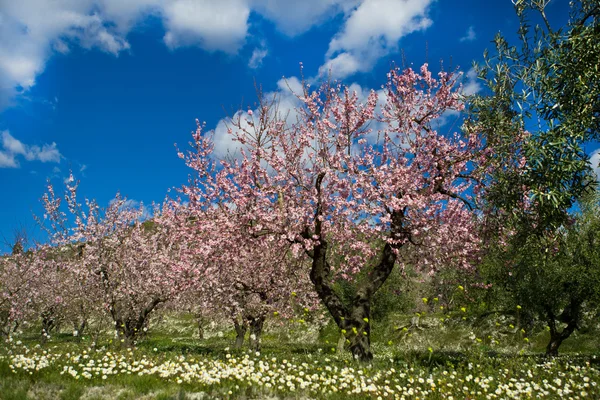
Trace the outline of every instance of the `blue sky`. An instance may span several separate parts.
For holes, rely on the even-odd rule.
[[[174,143],[185,149],[197,117],[213,130],[221,119],[255,102],[255,81],[267,92],[286,92],[281,80],[284,75],[292,85],[299,74],[299,62],[304,64],[304,76],[318,82],[328,74],[365,90],[380,87],[392,62],[418,66],[427,61],[433,70],[459,68],[466,73],[464,83],[467,91],[481,90],[469,71],[473,60],[481,60],[484,49],[492,47],[492,38],[499,31],[514,41],[518,22],[510,0],[437,0],[55,0],[0,0],[0,181],[3,191],[0,197],[0,237],[10,238],[12,230],[21,225],[38,237],[31,213],[41,214],[40,200],[47,178],[60,188],[70,169],[81,182],[82,194],[106,205],[118,190],[130,199],[147,203],[163,200],[169,188],[185,183],[189,171],[177,156]],[[553,0],[547,10],[551,19],[563,25],[567,18],[568,0]],[[228,147],[226,139],[219,144],[222,152]]]

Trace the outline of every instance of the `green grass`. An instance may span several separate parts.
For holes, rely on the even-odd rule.
[[[26,332],[0,348],[0,399],[80,399],[84,400],[129,399],[293,398],[317,398],[350,399],[386,397],[386,389],[409,398],[484,398],[499,389],[505,398],[523,382],[531,382],[532,386],[521,390],[534,390],[533,398],[546,390],[548,397],[600,398],[600,364],[595,329],[584,331],[565,342],[561,349],[564,356],[549,361],[542,354],[548,335],[543,329],[527,333],[528,343],[520,331],[505,333],[506,327],[479,328],[474,332],[468,321],[449,321],[437,325],[423,317],[418,327],[409,325],[412,316],[396,316],[387,323],[375,323],[373,349],[376,357],[370,365],[356,363],[347,352],[339,355],[334,351],[339,334],[335,325],[329,324],[319,329],[301,324],[272,325],[264,334],[261,355],[232,349],[234,334],[223,326],[217,326],[203,340],[192,336],[194,320],[179,317],[165,318],[133,350],[123,349],[108,335],[102,336],[94,348],[90,337],[76,338],[69,334],[56,334],[45,344],[40,344],[37,335]],[[270,372],[278,379],[291,379],[295,386],[293,390],[281,382],[265,380]],[[482,382],[490,377],[489,392],[482,391]],[[51,365],[36,370],[32,365],[42,366],[45,361]],[[364,388],[349,387],[361,380]],[[92,368],[90,378],[83,376],[87,368]],[[72,368],[76,377],[72,376],[64,368]],[[114,362],[116,367],[97,366]],[[130,375],[126,370],[127,366],[135,369]],[[321,379],[317,385],[311,376]],[[303,329],[311,331],[303,335]]]

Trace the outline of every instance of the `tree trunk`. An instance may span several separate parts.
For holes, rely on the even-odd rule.
[[[242,319],[241,322],[236,319],[238,318],[234,319],[234,326],[236,333],[236,338],[234,346],[235,349],[240,349],[243,345],[245,335],[248,327],[245,320]]]
[[[558,349],[562,343],[563,340],[560,334],[551,335],[551,337],[549,342],[546,348],[546,356],[558,356]]]
[[[204,339],[204,322],[203,314],[200,312],[195,312],[194,315],[197,324],[198,330],[199,339]]]
[[[51,330],[56,327],[56,321],[54,313],[55,312],[51,309],[45,311],[41,313],[42,319],[42,343],[45,343],[49,335]]]
[[[349,340],[350,340],[349,349],[353,355],[354,359],[362,361],[371,361],[373,357],[370,346],[370,310],[371,298],[363,298],[358,295],[352,305],[351,316],[352,316],[349,322],[353,325],[351,334]]]
[[[9,317],[9,313],[7,310],[3,310],[1,311],[0,312],[0,335],[3,337],[7,337],[10,335],[11,329],[11,322]]]
[[[85,329],[87,326],[87,319],[88,317],[85,309],[83,305],[84,304],[80,304],[79,310],[80,310],[79,319],[76,315],[72,320],[74,332],[75,331],[77,332],[78,340],[80,340],[83,334]]]
[[[125,318],[119,316],[115,318],[118,314],[113,312],[113,316],[119,337],[123,346],[130,348],[135,346],[137,337],[141,334],[151,312],[164,300],[160,298],[155,298],[143,309],[140,312],[137,316],[131,315],[126,315]]]
[[[319,244],[315,246],[312,253],[313,261],[310,276],[312,282],[319,297],[330,313],[337,325],[350,342],[349,349],[357,360],[363,362],[370,362],[373,357],[370,347],[371,302],[375,293],[383,284],[392,272],[396,259],[396,255],[391,245],[385,244],[381,260],[365,278],[358,290],[356,296],[350,304],[345,305],[334,290],[330,281],[331,268],[326,259],[328,243],[321,239]]]
[[[126,348],[131,348],[135,347],[136,342],[142,328],[144,320],[142,323],[142,326],[138,326],[138,321],[131,317],[127,317],[126,321],[120,323],[120,328],[118,331],[121,347]]]
[[[199,339],[204,339],[204,327],[203,320],[199,318],[197,319],[198,331]]]
[[[549,342],[546,348],[546,356],[558,356],[558,350],[563,341],[569,337],[575,330],[577,325],[575,321],[571,321],[561,332],[559,332],[551,327],[551,337]]]
[[[256,351],[260,351],[261,340],[261,336],[264,324],[265,318],[264,316],[254,317],[250,318],[250,338],[249,345],[252,350]]]
[[[549,312],[548,319],[548,325],[550,329],[550,340],[546,348],[546,356],[558,356],[558,350],[563,341],[569,337],[577,329],[578,323],[579,308],[576,304],[571,311],[564,311],[562,315],[558,317],[560,321],[568,324],[562,331],[558,331],[556,324],[557,320],[553,313]]]
[[[137,334],[137,332],[135,332],[129,329],[128,329],[123,332],[121,344],[122,349],[123,348],[134,348],[136,344]]]
[[[77,340],[80,341],[82,337],[84,331],[87,325],[87,321],[84,317],[79,323],[79,321],[75,319],[71,322],[73,322],[73,326],[74,332],[77,332]]]
[[[370,308],[374,293],[378,290],[389,276],[395,263],[396,255],[389,243],[384,246],[382,258],[379,263],[365,278],[358,290],[356,296],[350,304],[346,306],[334,290],[330,281],[330,274],[331,268],[326,259],[328,243],[322,239],[312,252],[313,260],[310,276],[312,282],[319,297],[330,313],[337,325],[350,342],[349,348],[355,359],[364,362],[370,362],[373,357],[370,347]]]
[[[326,173],[322,172],[318,176],[315,183],[317,198],[314,235],[310,234],[307,229],[303,234],[304,238],[309,239],[317,235],[318,240],[313,249],[307,252],[308,256],[312,258],[312,265],[310,273],[310,278],[320,299],[327,309],[342,332],[350,342],[349,348],[356,360],[363,362],[370,362],[373,358],[370,346],[370,309],[373,296],[380,288],[392,272],[397,257],[396,252],[409,237],[403,227],[405,209],[392,212],[390,237],[393,244],[387,241],[383,248],[380,260],[364,278],[357,291],[357,295],[349,305],[345,305],[340,297],[333,289],[331,278],[331,267],[327,260],[328,250],[328,243],[322,232],[322,205],[320,197],[321,191],[321,183]]]

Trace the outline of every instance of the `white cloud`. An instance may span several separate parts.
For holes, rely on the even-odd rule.
[[[57,147],[56,143],[44,144],[41,147],[36,145],[27,145],[15,138],[7,131],[1,132],[2,146],[0,150],[0,168],[19,168],[17,157],[22,156],[28,161],[40,161],[44,163],[51,162],[59,163],[62,157]]]
[[[60,163],[61,155],[57,147],[56,143],[53,142],[51,145],[44,144],[41,149],[37,146],[31,146],[28,154],[32,154],[28,160],[38,160],[42,162],[53,162]]]
[[[229,128],[233,128],[232,118],[237,119],[242,113],[247,119],[247,113],[239,111],[231,118],[225,118],[220,120],[214,130],[214,145],[213,156],[218,159],[225,159],[230,157],[237,158],[241,156],[239,152],[240,144],[233,140],[233,135],[228,133]]]
[[[150,15],[161,19],[165,30],[163,41],[171,50],[183,46],[195,46],[208,51],[222,51],[234,55],[247,43],[250,13],[254,12],[273,22],[279,31],[289,36],[298,35],[338,15],[344,15],[345,21],[342,30],[331,40],[322,73],[327,73],[330,67],[336,77],[349,76],[356,72],[368,70],[379,58],[395,50],[400,38],[412,32],[425,29],[432,23],[426,13],[431,0],[315,0],[293,1],[271,0],[33,0],[0,1],[0,98],[0,110],[8,106],[15,97],[25,93],[34,85],[38,76],[43,72],[48,59],[57,53],[67,54],[74,46],[99,49],[115,56],[131,48],[126,36],[132,29]],[[249,68],[257,68],[268,53],[263,45],[253,51],[249,64]]]
[[[17,168],[18,164],[16,163],[15,156],[12,154],[6,152],[0,151],[0,168]]]
[[[2,144],[4,149],[11,153],[24,155],[27,153],[26,150],[25,145],[18,140],[11,136],[7,130],[2,133]]]
[[[36,77],[44,70],[46,62],[53,52],[67,53],[71,45],[77,44],[86,48],[98,48],[109,53],[116,54],[129,48],[129,43],[95,10],[95,2],[91,0],[21,0],[2,2],[0,8],[0,79],[0,109],[8,106],[15,95],[25,92],[35,84]]]
[[[131,48],[126,35],[145,17],[151,14],[161,18],[165,27],[165,43],[171,48],[182,46],[197,46],[210,51],[224,51],[233,54],[244,44],[247,32],[250,9],[247,0],[115,0],[13,0],[0,2],[0,110],[10,106],[18,95],[25,93],[35,84],[37,76],[43,72],[47,61],[55,53],[68,53],[73,46],[80,46],[88,49],[95,48],[116,55]]]
[[[235,54],[244,43],[247,33],[248,25],[247,21],[250,13],[250,8],[244,0],[221,0],[217,1],[207,0],[174,0],[166,3],[163,12],[167,32],[164,37],[165,44],[171,48],[183,46],[197,45],[206,50],[213,51],[220,50]]]
[[[591,153],[590,160],[591,167],[593,171],[596,175],[597,180],[600,181],[600,148]]]
[[[335,78],[344,78],[358,72],[368,71],[376,62],[380,58],[396,50],[400,39],[413,32],[427,29],[432,23],[427,14],[429,6],[433,0],[364,0],[350,15],[346,21],[342,30],[330,41],[326,62],[320,69],[320,75],[326,75],[330,73]]]
[[[289,36],[295,36],[305,32],[312,27],[320,24],[340,13],[348,13],[361,2],[358,0],[313,0],[293,1],[271,0],[252,0],[253,8],[262,15],[268,19],[274,22],[278,30]]]
[[[287,97],[292,97],[297,99],[297,95],[302,95],[303,91],[303,87],[302,83],[300,79],[296,77],[292,77],[288,78],[284,78],[280,79],[277,83],[278,91],[283,94]]]
[[[467,71],[464,77],[462,89],[462,94],[469,96],[477,93],[482,90],[482,86],[477,76],[477,72],[472,68]]]
[[[277,110],[280,116],[285,118],[286,124],[291,125],[297,121],[298,114],[297,109],[302,107],[303,103],[298,97],[302,97],[304,92],[302,82],[298,77],[292,77],[288,78],[283,78],[277,81],[277,90],[264,94],[265,101],[270,101],[275,97],[277,100]],[[235,131],[231,118],[224,118],[219,121],[214,131],[214,157],[218,159],[241,159],[240,143],[233,140],[233,135],[228,133],[228,127]],[[380,130],[384,128],[384,124],[375,119],[370,122],[368,127],[372,130],[366,137],[369,142],[373,143],[378,140]],[[363,87],[356,83],[352,83],[348,87],[351,93],[356,92],[359,101],[365,103],[371,91],[369,88]],[[253,119],[248,113],[249,112],[240,110],[234,114],[233,120],[237,121],[240,117],[243,128],[253,131],[245,121]],[[376,90],[378,99],[375,111],[379,114],[386,103],[387,97],[384,89]],[[259,116],[259,110],[256,109],[252,111],[254,117]]]
[[[476,38],[477,37],[473,26],[469,26],[469,27],[465,35],[459,39],[461,43],[462,42],[469,41],[474,41]]]
[[[251,69],[255,69],[260,67],[262,64],[263,59],[268,55],[268,50],[263,47],[259,47],[261,48],[256,48],[254,49],[248,65]]]
[[[130,31],[133,27],[145,17],[149,15],[155,15],[159,17],[164,4],[164,0],[102,0],[97,2],[100,10],[105,19],[114,23],[116,31],[123,35]]]
[[[366,71],[366,66],[361,65],[361,62],[353,54],[344,52],[336,56],[335,58],[327,60],[325,64],[319,68],[319,75],[323,76],[327,75],[327,76],[331,75],[334,79],[347,77],[359,71]]]

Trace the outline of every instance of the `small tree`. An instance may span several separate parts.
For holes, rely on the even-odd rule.
[[[95,296],[95,300],[112,319],[119,338],[127,345],[133,345],[137,337],[146,327],[149,315],[161,304],[179,294],[188,280],[181,272],[180,264],[183,260],[178,256],[186,244],[172,242],[171,227],[167,218],[161,219],[162,209],[154,207],[154,218],[162,220],[161,224],[145,224],[142,219],[145,212],[143,205],[134,205],[118,195],[105,209],[101,209],[94,201],[86,200],[87,211],[77,201],[78,183],[73,183],[72,176],[65,190],[66,211],[62,211],[63,199],[55,196],[53,186],[48,183],[48,191],[44,196],[45,218],[50,225],[45,228],[50,232],[52,243],[59,249],[76,245],[80,253],[76,258],[67,263],[73,276],[84,282],[89,291],[88,296]]]
[[[5,336],[9,336],[13,330],[15,330],[20,323],[26,320],[30,320],[36,316],[36,307],[34,307],[34,293],[40,280],[40,277],[43,271],[43,265],[35,255],[34,251],[20,252],[6,256],[0,257],[0,335]]]
[[[188,261],[186,268],[187,274],[191,277],[184,300],[188,303],[193,302],[202,309],[198,312],[207,315],[221,315],[229,318],[233,321],[237,336],[235,344],[236,349],[242,346],[246,333],[250,330],[250,346],[256,350],[260,349],[260,338],[267,315],[275,312],[283,316],[291,314],[292,302],[304,302],[305,307],[316,301],[310,284],[303,270],[302,260],[297,260],[290,256],[291,243],[268,242],[262,237],[249,237],[246,227],[232,224],[234,212],[225,208],[215,207],[205,208],[191,197],[192,201],[187,206],[177,205],[177,210],[169,215],[171,223],[178,226],[176,241],[189,243],[184,256]]]
[[[488,254],[486,266],[483,270],[487,277],[495,283],[494,287],[497,302],[510,305],[510,309],[521,308],[520,314],[539,318],[546,323],[550,334],[550,339],[546,349],[546,355],[557,355],[560,344],[584,323],[586,312],[596,313],[600,292],[600,207],[597,199],[583,203],[581,212],[577,213],[569,226],[558,229],[553,235],[546,234],[542,237],[531,235],[518,246],[500,246]]]
[[[585,151],[585,144],[600,137],[600,76],[597,69],[597,61],[600,57],[600,31],[598,27],[600,9],[596,0],[571,2],[571,11],[567,25],[558,29],[552,27],[545,13],[547,0],[518,0],[513,2],[520,21],[519,30],[520,44],[512,47],[499,33],[495,39],[496,53],[492,56],[485,52],[485,64],[477,66],[480,78],[484,78],[491,93],[472,97],[470,101],[471,118],[466,127],[483,133],[492,168],[485,194],[485,203],[488,249],[493,265],[507,270],[497,272],[495,284],[507,287],[517,303],[528,303],[530,311],[548,321],[553,338],[547,353],[555,354],[560,344],[576,327],[580,318],[579,311],[585,300],[578,297],[579,285],[587,286],[577,278],[586,269],[570,258],[564,232],[569,231],[569,240],[579,235],[571,229],[573,206],[595,189],[596,180],[590,178],[589,156]],[[566,320],[567,327],[561,334],[555,323]],[[535,18],[540,22],[532,29],[529,21]],[[565,271],[573,272],[573,282],[565,275]],[[586,288],[582,293],[590,293]]]

